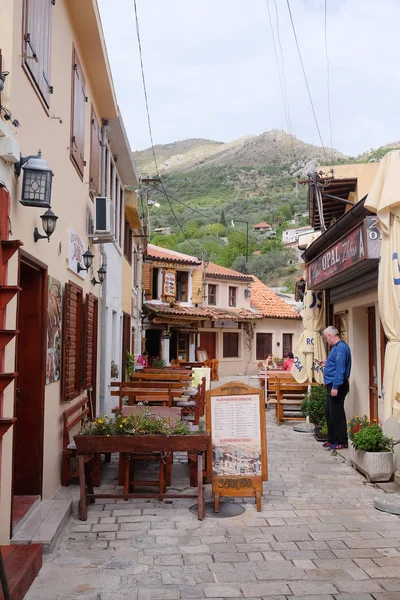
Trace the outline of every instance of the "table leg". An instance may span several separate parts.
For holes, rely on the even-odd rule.
[[[214,511],[217,513],[219,513],[220,507],[220,497],[218,492],[215,492],[214,497]]]
[[[130,455],[125,453],[124,457],[125,461],[125,467],[124,488],[124,498],[127,502],[128,498],[127,494],[129,494],[130,480],[130,468],[131,464],[130,459]]]
[[[87,493],[95,495],[94,494],[93,469],[94,470],[95,469],[95,465],[96,459],[101,455],[94,455],[92,459],[85,463],[86,475],[86,481]],[[94,497],[90,497],[89,499],[89,503],[93,504],[95,503],[95,499]]]
[[[79,472],[80,488],[79,516],[80,520],[87,521],[87,505],[86,488],[85,465],[85,459],[84,455],[79,454],[78,457]]]
[[[256,492],[256,508],[257,512],[261,512],[262,508],[262,497],[260,492]]]
[[[205,513],[205,500],[204,496],[203,475],[203,454],[201,453],[197,455],[197,478],[198,510],[198,519],[203,521]]]

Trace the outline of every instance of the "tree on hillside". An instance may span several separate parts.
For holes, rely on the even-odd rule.
[[[227,227],[227,224],[225,214],[224,208],[222,208],[221,213],[220,220],[220,224],[221,224],[225,227]]]

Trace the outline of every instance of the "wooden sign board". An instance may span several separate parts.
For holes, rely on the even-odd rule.
[[[251,387],[240,382],[230,382],[206,392],[206,417],[207,429],[210,433],[210,448],[207,454],[207,471],[212,474],[212,492],[214,496],[215,511],[219,513],[219,503],[220,497],[254,497],[256,501],[257,511],[261,511],[262,483],[268,480],[267,449],[266,442],[266,419],[264,390]]]

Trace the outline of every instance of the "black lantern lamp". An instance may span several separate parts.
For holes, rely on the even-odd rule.
[[[251,290],[249,286],[245,288],[244,293],[245,298],[248,299],[251,297]]]
[[[103,264],[98,271],[97,274],[98,272],[99,281],[96,280],[96,278],[92,278],[91,283],[93,285],[102,284],[104,281],[106,274],[106,269]]]
[[[79,261],[77,264],[77,272],[79,273],[82,271],[88,271],[92,264],[94,256],[90,250],[88,247],[88,249],[82,256],[84,266],[81,265]]]
[[[55,229],[58,218],[50,208],[41,216],[43,229],[47,235],[41,235],[35,226],[34,233],[34,241],[36,242],[40,239],[46,239],[50,242],[50,237]]]
[[[41,156],[41,150],[39,150],[37,156],[32,156],[21,158],[20,162],[15,164],[15,173],[18,178],[22,170],[24,171],[23,178],[21,204],[26,206],[50,208],[51,192],[53,173],[49,164]]]

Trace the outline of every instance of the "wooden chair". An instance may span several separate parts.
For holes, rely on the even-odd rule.
[[[78,430],[78,425],[81,426],[85,418],[89,416],[91,409],[88,397],[84,397],[72,406],[67,409],[63,412],[63,446],[62,459],[61,482],[62,486],[68,486],[70,478],[78,478],[79,474],[77,468],[71,470],[71,459],[76,459],[76,448],[71,433],[73,430],[75,434]],[[87,462],[93,458],[94,462],[93,479],[93,486],[100,486],[100,454],[93,457],[88,457],[84,460]]]
[[[159,493],[165,493],[165,487],[171,485],[172,474],[173,454],[169,452],[163,456],[159,453],[134,454],[132,453],[129,458],[130,462],[130,475],[129,488],[132,489],[136,486],[157,486],[159,489]],[[135,479],[135,461],[157,461],[159,464],[159,480],[141,480]],[[181,416],[181,409],[176,407],[171,408],[161,406],[145,407],[145,411],[148,410],[152,413],[164,417],[170,418],[172,422],[179,420]],[[120,484],[124,486],[125,468],[125,462],[128,458],[120,454],[119,473]],[[139,414],[144,408],[136,406],[123,406],[123,415]]]
[[[196,395],[190,400],[179,400],[176,405],[181,408],[181,416],[186,417],[193,416],[193,421],[191,422],[195,425],[199,425],[200,417],[204,416],[205,397],[206,387],[206,379],[207,378],[203,377],[201,382],[198,386]]]

